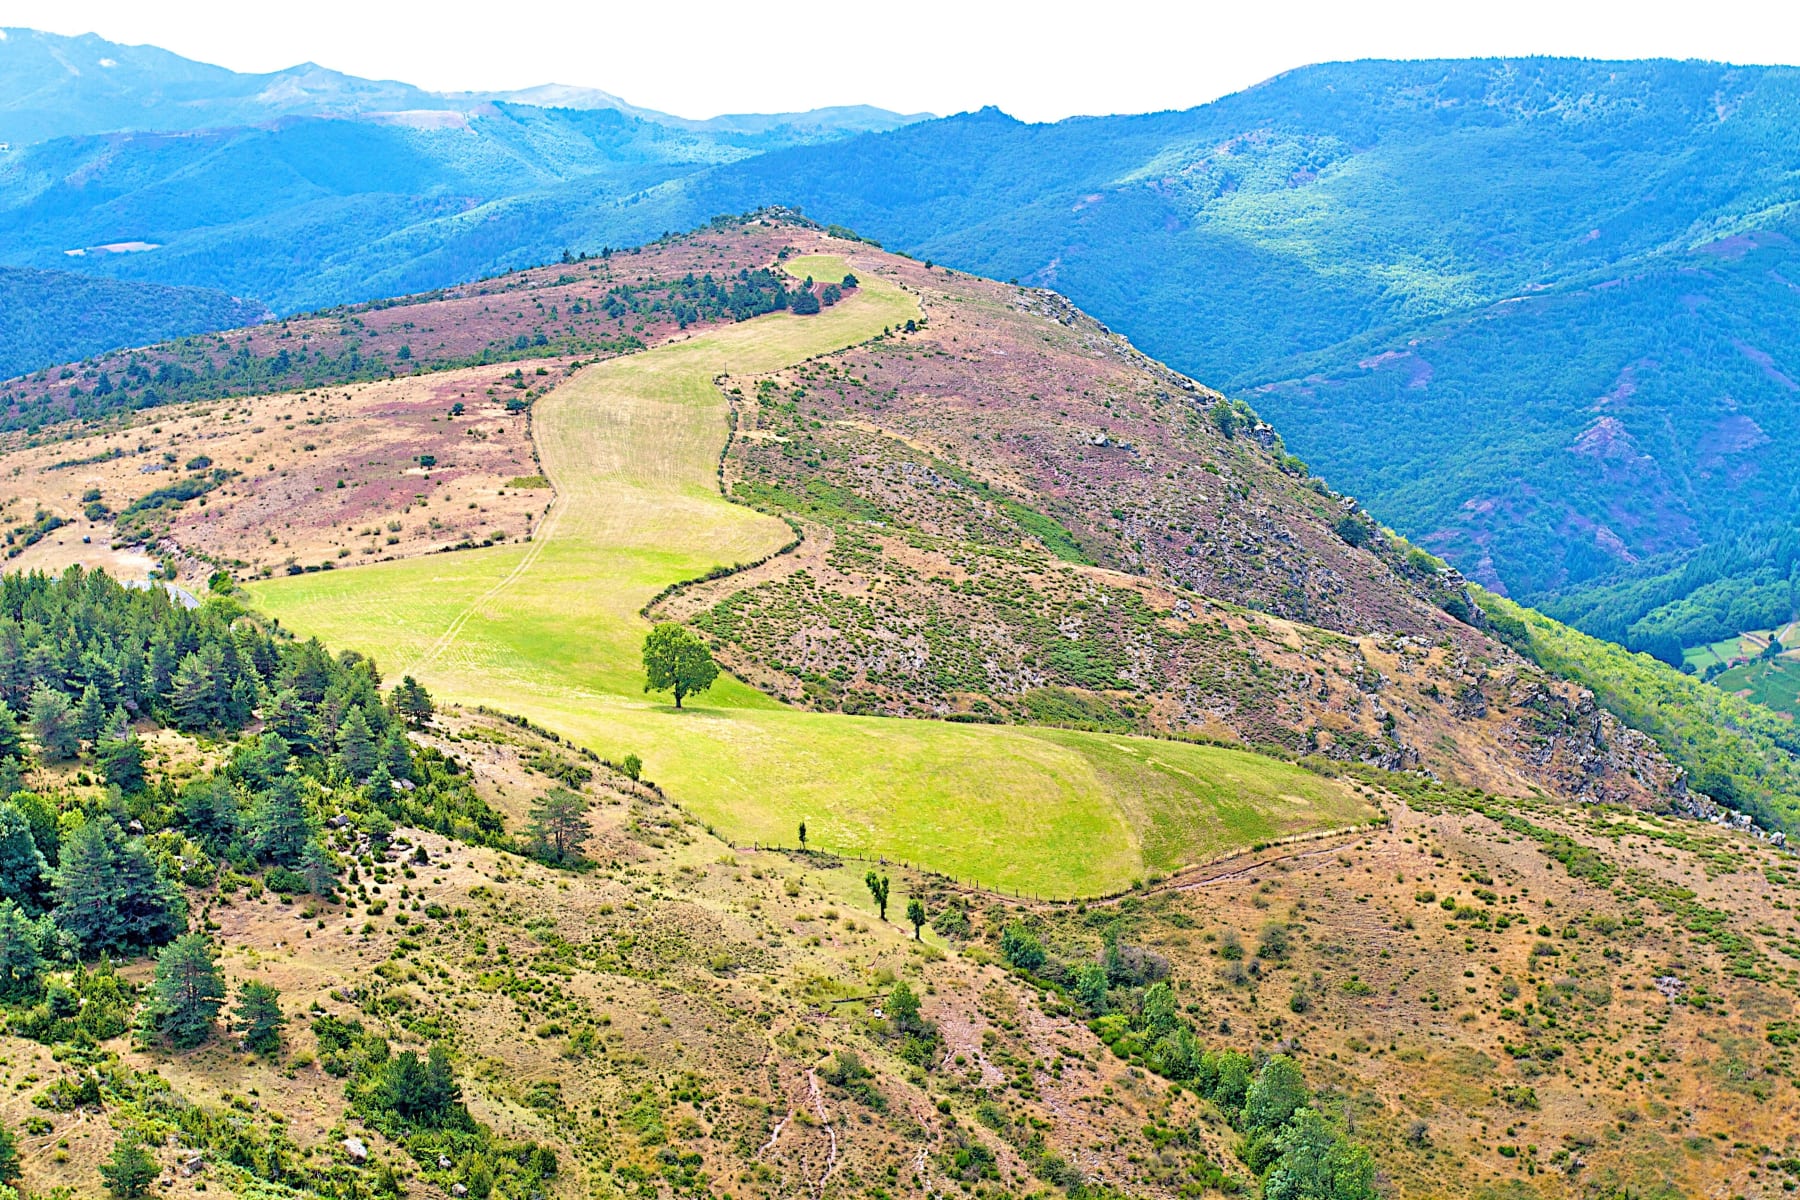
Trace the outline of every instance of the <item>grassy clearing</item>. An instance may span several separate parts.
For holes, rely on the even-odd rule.
[[[815,317],[775,314],[590,367],[538,402],[534,423],[545,473],[558,484],[558,499],[533,543],[276,580],[255,586],[255,600],[293,630],[375,653],[391,676],[412,672],[443,697],[524,712],[608,755],[640,754],[648,772],[698,815],[738,840],[791,842],[802,818],[819,847],[902,858],[984,884],[1061,895],[1106,891],[1247,841],[1360,820],[1369,810],[1341,785],[1257,756],[1221,749],[1070,732],[853,717],[795,711],[729,677],[683,713],[641,692],[642,605],[670,582],[766,555],[790,538],[785,524],[720,498],[715,474],[728,414],[717,376],[749,377],[860,341],[919,314],[913,298],[884,280],[868,279],[858,291]],[[844,260],[813,256],[790,261],[791,273],[833,280],[850,270]]]

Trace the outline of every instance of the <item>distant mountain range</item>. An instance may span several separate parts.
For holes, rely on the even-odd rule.
[[[693,121],[634,106],[600,89],[551,84],[507,92],[434,93],[401,82],[363,79],[308,63],[268,74],[242,73],[198,62],[152,46],[126,46],[92,34],[70,37],[21,28],[0,28],[0,141],[16,146],[63,136],[132,130],[181,131],[257,124],[291,116],[362,116],[408,112],[465,112],[492,101],[581,110],[611,109],[642,120],[697,132],[758,134],[783,126],[820,135],[886,130],[927,118],[930,114],[903,115],[867,106],[825,108],[802,113],[729,115]]]
[[[994,109],[920,122],[874,110],[684,122],[573,88],[455,99],[303,68],[274,77],[233,76],[207,101],[204,67],[145,49],[143,78],[164,78],[146,112],[255,122],[194,132],[82,133],[19,147],[0,157],[0,262],[223,290],[287,312],[444,285],[576,251],[638,243],[723,213],[785,203],[923,258],[1058,289],[1159,357],[1254,404],[1302,458],[1392,526],[1492,588],[1545,607],[1587,629],[1679,663],[1681,648],[1743,628],[1750,594],[1762,628],[1793,609],[1800,580],[1758,548],[1789,543],[1800,508],[1800,216],[1800,71],[1691,62],[1534,60],[1348,63],[1309,67],[1189,111],[1025,125]],[[82,52],[126,63],[95,38],[39,44],[33,63]],[[76,105],[10,97],[0,110],[43,112]],[[36,86],[107,94],[66,80]],[[29,40],[10,32],[0,60]]]

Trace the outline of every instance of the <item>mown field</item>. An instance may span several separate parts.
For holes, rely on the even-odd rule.
[[[1242,844],[1365,819],[1370,808],[1343,785],[1250,753],[1129,737],[800,712],[727,677],[683,712],[641,690],[642,605],[671,582],[768,555],[792,536],[783,523],[722,499],[715,479],[728,416],[718,377],[740,381],[870,337],[920,314],[915,301],[899,287],[868,277],[860,290],[813,318],[779,313],[587,368],[536,404],[534,427],[544,468],[559,493],[534,542],[257,583],[253,599],[292,630],[375,654],[391,679],[411,672],[444,698],[523,712],[613,758],[636,752],[652,777],[700,816],[737,841],[792,842],[801,819],[818,847],[901,858],[987,885],[1061,896],[1108,891]],[[787,264],[793,275],[837,280],[851,268],[843,259],[810,256]]]

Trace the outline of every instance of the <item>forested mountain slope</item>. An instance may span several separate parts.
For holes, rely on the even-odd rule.
[[[62,272],[0,267],[0,377],[12,377],[48,364],[74,360],[124,345],[140,344],[188,334],[241,326],[270,315],[261,304],[235,298],[213,290],[128,282]]]

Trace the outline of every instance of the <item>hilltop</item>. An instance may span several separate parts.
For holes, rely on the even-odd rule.
[[[18,564],[106,560],[94,547],[146,539],[150,552],[196,580],[223,566],[243,577],[276,576],[258,595],[295,628],[322,631],[341,644],[402,650],[426,679],[459,697],[522,707],[578,733],[548,681],[529,693],[433,672],[448,636],[521,638],[501,658],[539,653],[522,613],[491,628],[456,615],[523,553],[580,483],[547,468],[538,453],[561,396],[580,396],[595,362],[738,327],[712,282],[777,267],[784,255],[837,254],[858,277],[900,288],[917,315],[878,318],[879,335],[848,349],[819,345],[774,371],[734,368],[692,454],[698,486],[723,450],[719,485],[743,510],[777,514],[801,534],[791,553],[784,525],[698,545],[687,565],[657,565],[630,606],[687,620],[757,689],[827,714],[945,719],[975,727],[1052,727],[1212,740],[1290,755],[1427,771],[1508,794],[1596,798],[1658,809],[1689,800],[1683,764],[1621,724],[1585,691],[1543,671],[1491,636],[1459,576],[1310,475],[1254,412],[1147,358],[1052,293],[946,272],[782,218],[726,223],[641,250],[94,363],[66,401],[60,383],[16,389],[11,423],[35,430],[9,509],[44,528]],[[160,377],[184,378],[217,400],[131,414]],[[629,695],[635,670],[632,637],[590,668]],[[594,728],[608,752],[645,751],[650,727]],[[70,406],[115,430],[64,440],[74,430],[45,423]],[[429,550],[499,556],[448,569],[403,561]],[[716,566],[768,562],[673,594],[656,594]],[[387,569],[395,591],[321,569]],[[280,381],[304,389],[287,397],[232,400]],[[132,380],[96,404],[96,377]],[[146,472],[173,478],[149,505]]]
[[[1717,718],[1682,688],[1721,693],[1484,594],[1316,478],[1253,410],[1155,361],[1054,293],[932,267],[775,211],[626,251],[98,360],[12,390],[0,493],[9,528],[0,643],[15,648],[0,693],[31,720],[0,748],[7,929],[27,929],[41,961],[8,957],[0,1123],[21,1133],[27,1187],[93,1190],[97,1167],[141,1139],[168,1194],[690,1197],[1304,1196],[1325,1199],[1770,1195],[1795,1178],[1793,855],[1688,786],[1696,754],[1730,767],[1772,824],[1793,817],[1790,736],[1747,704]],[[287,1025],[255,1054],[219,1020],[187,1048],[143,985],[179,929],[193,928],[230,981],[267,984]],[[116,856],[139,922],[77,970],[63,935],[84,928],[49,860],[91,852]],[[680,710],[643,694],[638,650],[652,618],[698,629],[732,673]],[[155,568],[203,597],[193,610],[72,567]]]

